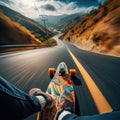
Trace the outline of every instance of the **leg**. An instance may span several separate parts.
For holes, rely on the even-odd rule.
[[[19,120],[23,119],[31,114],[32,114],[40,110],[41,110],[41,106],[38,99],[34,96],[29,96],[31,95],[27,94],[24,92],[18,89],[14,86],[5,80],[4,78],[0,77],[0,118],[3,118],[5,120],[10,119],[15,120],[15,119]]]

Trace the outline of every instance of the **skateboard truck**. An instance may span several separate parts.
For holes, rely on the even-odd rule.
[[[48,70],[48,74],[52,80],[52,78],[53,78],[56,72],[55,68],[49,68]],[[70,68],[69,73],[71,77],[75,77],[76,75],[76,70],[75,69],[71,69]],[[59,70],[60,75],[58,76],[66,76],[66,72],[64,68],[60,68],[60,72]]]
[[[66,72],[64,68],[60,68],[60,72],[59,70],[60,76],[66,76]]]

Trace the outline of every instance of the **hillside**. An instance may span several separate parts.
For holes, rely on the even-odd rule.
[[[62,39],[66,41],[70,41],[75,44],[76,44],[81,47],[80,48],[91,51],[96,52],[104,53],[107,54],[116,55],[120,56],[120,1],[118,0],[109,0],[101,6],[100,5],[99,9],[93,9],[90,13],[86,15],[71,29],[65,34],[61,37]]]
[[[79,22],[82,16],[78,15],[79,16],[74,17],[69,20],[65,21],[63,18],[64,22],[62,23],[57,25],[56,28],[58,30],[62,32],[63,33],[67,31],[73,27],[73,26]]]
[[[2,13],[0,11],[0,45],[8,45],[13,44],[11,45],[16,44],[40,44],[41,42],[40,40],[36,39],[34,35],[30,34],[32,33],[24,27],[17,23],[12,21],[11,19],[6,16]]]
[[[36,37],[42,41],[46,40],[54,35],[53,34],[53,33],[48,30],[47,30],[41,25],[31,19],[26,17],[15,11],[10,9],[10,8],[0,5],[0,11],[4,12],[3,13],[14,21],[20,24],[25,27],[33,33]],[[47,32],[47,36],[46,34]]]
[[[79,18],[78,16],[82,15],[80,13],[76,13],[74,14],[67,15],[65,14],[57,16],[59,15],[54,16],[56,15],[52,16],[54,15],[49,15],[45,17],[48,19],[47,24],[48,29],[50,29],[52,31],[55,29],[58,31],[62,30],[63,27],[67,25],[65,24],[67,24],[72,21],[74,26],[75,21]],[[34,20],[40,23],[40,24],[44,25],[43,20],[42,22],[42,17],[40,17]]]

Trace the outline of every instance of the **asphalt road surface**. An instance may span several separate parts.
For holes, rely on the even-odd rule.
[[[73,68],[77,70],[77,75],[78,81],[74,81],[74,87],[78,101],[80,115],[93,115],[95,114],[108,112],[112,110],[120,110],[120,57],[115,57],[102,55],[85,51],[80,49],[77,47],[69,43],[60,41],[57,36],[53,37],[57,40],[58,44],[59,45],[54,47],[48,48],[40,49],[24,51],[14,52],[4,54],[0,54],[0,75],[19,88],[27,93],[31,88],[36,87],[41,88],[41,90],[46,91],[48,85],[50,81],[50,79],[47,73],[48,68],[50,67],[54,67],[56,68],[60,62],[65,62],[67,65],[69,69]],[[34,115],[25,120],[34,120],[34,118],[35,120]],[[81,64],[85,71],[81,69]],[[103,108],[100,106],[106,107],[108,109]]]

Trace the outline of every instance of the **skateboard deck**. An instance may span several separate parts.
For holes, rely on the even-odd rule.
[[[54,108],[52,108],[48,110],[44,110],[40,113],[38,113],[38,115],[37,120],[54,120],[56,111],[58,110],[56,109],[62,98],[64,98],[70,101],[71,103],[72,101],[72,110],[74,113],[75,109],[75,95],[72,82],[71,77],[71,76],[75,76],[76,75],[76,71],[74,69],[70,69],[70,71],[68,71],[67,65],[63,62],[61,62],[58,66],[56,70],[54,69],[56,68],[49,68],[48,71],[48,75],[50,76],[51,80],[51,82],[50,82],[46,91],[46,93],[50,95],[54,98],[55,102],[55,104]]]

